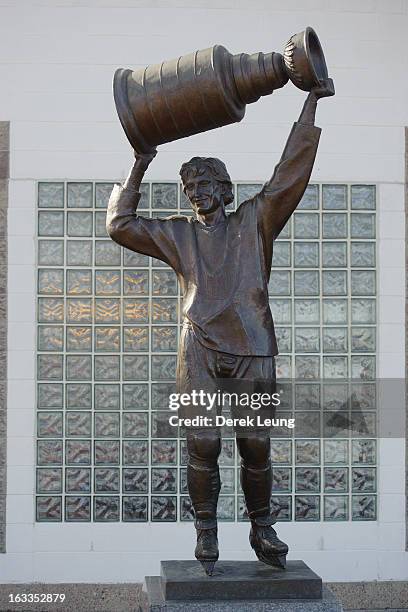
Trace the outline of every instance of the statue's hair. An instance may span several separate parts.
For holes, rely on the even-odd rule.
[[[232,181],[224,163],[217,158],[193,157],[192,159],[182,165],[180,170],[180,174],[184,187],[188,175],[196,176],[202,174],[207,170],[209,170],[213,177],[219,182],[226,185],[226,191],[224,195],[224,204],[227,205],[233,202],[234,198]],[[182,188],[185,192],[185,187]]]

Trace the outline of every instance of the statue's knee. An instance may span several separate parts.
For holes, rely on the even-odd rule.
[[[187,433],[187,447],[190,458],[193,462],[216,464],[221,450],[221,440],[219,435],[215,432],[208,431],[208,432]]]
[[[267,467],[270,462],[270,441],[269,437],[255,435],[242,438],[238,441],[238,446],[242,461],[245,466],[249,468],[256,468]]]

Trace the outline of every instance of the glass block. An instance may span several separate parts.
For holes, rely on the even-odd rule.
[[[173,183],[152,183],[152,208],[155,209],[159,208],[162,209],[177,209],[177,184]]]
[[[122,417],[122,433],[123,437],[128,438],[146,438],[148,435],[148,413],[134,412],[125,412]]]
[[[273,476],[272,485],[272,491],[275,493],[292,493],[292,473],[290,468],[280,467],[273,467],[272,472],[272,478]]]
[[[320,349],[320,329],[318,328],[308,327],[304,328],[296,327],[295,332],[295,351],[300,353],[305,352],[318,352]]]
[[[38,355],[37,362],[37,376],[39,380],[62,380],[63,376],[63,359],[62,355]]]
[[[315,184],[309,184],[306,188],[305,192],[298,206],[298,209],[303,210],[317,210],[319,207],[319,186]]]
[[[119,496],[109,496],[94,496],[94,522],[116,522],[120,520],[120,500]]]
[[[303,438],[315,438],[321,436],[320,425],[320,412],[309,411],[299,411],[299,409],[296,413],[295,432],[296,437]]]
[[[347,242],[322,242],[322,263],[323,267],[347,267]]]
[[[124,384],[122,388],[123,392],[123,410],[145,410],[149,408],[149,388],[147,384]]]
[[[67,202],[68,208],[89,208],[93,206],[93,187],[92,183],[76,183],[72,182],[67,184]]]
[[[38,303],[38,322],[47,323],[55,323],[64,321],[64,304],[62,298],[39,298]]]
[[[123,250],[123,265],[131,267],[131,266],[138,267],[149,267],[149,257],[145,255],[131,251],[125,248]]]
[[[95,272],[95,291],[96,295],[120,295],[121,287],[121,274],[119,270],[100,270],[96,269]]]
[[[173,440],[151,440],[151,456],[152,464],[155,465],[163,464],[166,465],[175,465],[177,462],[177,441]]]
[[[352,489],[353,493],[372,493],[376,492],[377,488],[376,475],[376,468],[370,467],[357,467],[352,467]]]
[[[296,356],[295,361],[296,377],[300,379],[315,379],[319,378],[320,374],[320,358],[317,356]]]
[[[95,384],[94,388],[95,394],[95,410],[120,410],[120,386],[115,384]]]
[[[66,360],[66,376],[67,380],[91,380],[92,376],[92,359],[90,355],[67,355]]]
[[[277,342],[280,352],[291,352],[292,348],[292,329],[289,327],[277,327],[275,329]]]
[[[194,513],[191,500],[188,496],[183,496],[181,497],[180,498],[180,521],[191,521],[191,523],[194,519]]]
[[[123,319],[124,323],[149,323],[149,304],[148,300],[139,298],[131,298],[123,300]]]
[[[106,213],[104,212],[95,212],[94,225],[94,229],[95,235],[96,237],[100,237],[107,238],[108,234],[106,230]]]
[[[151,361],[151,375],[153,380],[171,380],[175,379],[176,371],[176,356],[163,356],[153,355]]]
[[[334,495],[325,495],[324,498],[324,521],[346,521],[349,519],[348,502],[348,496]]]
[[[330,210],[343,210],[347,209],[347,185],[322,185],[322,195],[323,209]]]
[[[273,314],[273,318],[276,324],[290,324],[292,320],[291,309],[291,299],[275,299],[270,301],[270,307]]]
[[[351,377],[366,380],[371,380],[375,379],[376,371],[376,358],[373,356],[351,356]]]
[[[351,348],[352,352],[374,352],[376,349],[376,327],[352,327],[351,332]]]
[[[105,351],[109,352],[114,351],[120,351],[120,327],[107,327],[95,327],[95,338],[94,347],[95,351]]]
[[[121,250],[120,246],[115,243],[111,241],[101,241],[97,240],[95,243],[95,266],[117,266],[121,264]]]
[[[180,465],[182,466],[186,466],[188,462],[188,458],[187,445],[185,438],[184,440],[180,440]]]
[[[118,468],[96,468],[94,471],[95,493],[120,493],[120,472]]]
[[[319,244],[316,242],[294,242],[294,266],[298,268],[301,267],[319,267]]]
[[[176,276],[174,272],[170,270],[152,270],[152,291],[153,295],[173,296],[177,296],[177,280]]]
[[[291,219],[290,217],[281,231],[278,237],[280,239],[289,239],[291,236]]]
[[[148,440],[124,440],[122,443],[122,459],[123,465],[148,465]]]
[[[54,270],[50,269],[40,269],[38,272],[38,293],[45,295],[56,295],[63,294],[64,288],[64,275],[63,270],[57,269]]]
[[[67,264],[71,266],[88,266],[88,267],[92,265],[92,241],[87,241],[78,240],[76,241],[68,241],[67,246]]]
[[[375,214],[367,213],[366,214],[360,213],[351,213],[351,223],[350,221],[351,229],[350,234],[352,238],[358,238],[356,239],[364,238],[373,239],[376,235],[376,218]]]
[[[352,384],[351,404],[353,410],[371,410],[376,409],[376,383],[364,383],[362,384]]]
[[[320,408],[320,386],[315,384],[296,384],[295,389],[295,406],[297,410],[300,409],[316,410]]]
[[[92,350],[92,327],[75,327],[71,326],[67,328],[67,350],[70,351],[87,352]]]
[[[272,270],[268,287],[269,295],[274,296],[291,295],[291,272],[287,271],[280,271]]]
[[[352,520],[356,521],[361,520],[367,521],[368,520],[377,520],[377,510],[376,495],[352,495]]]
[[[271,440],[271,459],[272,465],[279,464],[286,465],[290,465],[292,462],[292,442],[289,440]]]
[[[76,412],[72,411],[66,413],[66,437],[91,437],[92,432],[91,412]]]
[[[314,467],[296,467],[295,470],[295,484],[296,492],[309,492],[316,493],[320,492],[320,468]]]
[[[376,246],[374,242],[357,242],[353,241],[351,244],[351,267],[375,267],[376,263]]]
[[[235,491],[235,478],[236,476],[234,468],[220,468],[221,490],[221,494],[233,494]]]
[[[295,315],[295,323],[300,324],[318,324],[320,321],[320,305],[319,300],[307,299],[300,299],[294,301]]]
[[[36,498],[36,520],[39,522],[60,522],[62,519],[62,498],[60,497],[40,496]]]
[[[348,316],[347,304],[347,300],[341,299],[323,299],[323,322],[326,324],[347,324]]]
[[[281,496],[272,496],[271,501],[271,513],[274,518],[278,521],[292,521],[292,497],[283,495]]]
[[[59,468],[38,468],[36,474],[37,474],[36,481],[36,487],[37,493],[62,493],[62,470]]]
[[[123,496],[122,503],[122,520],[125,522],[146,522],[148,519],[148,496]]]
[[[94,418],[94,431],[96,437],[119,437],[120,433],[120,417],[119,413],[112,412],[103,412],[99,413],[95,413]]]
[[[38,350],[43,351],[62,351],[64,347],[63,326],[48,326],[42,325],[38,327]]]
[[[296,440],[295,445],[295,460],[297,464],[305,464],[318,465],[320,462],[320,440]]]
[[[319,238],[319,215],[316,213],[294,213],[294,237],[302,239],[309,238]]]
[[[356,439],[358,440],[352,440],[352,464],[366,464],[368,465],[376,463],[376,440]]]
[[[337,411],[342,410],[347,410],[349,406],[349,387],[347,383],[344,384],[340,383],[325,383],[323,386],[323,406],[325,410],[333,410]]]
[[[66,492],[77,493],[86,493],[91,492],[91,472],[90,468],[75,468],[66,468],[65,473],[65,484]]]
[[[361,299],[353,298],[351,301],[351,323],[376,323],[376,305],[375,300],[366,299],[362,298]]]
[[[126,468],[122,470],[122,487],[124,493],[148,493],[148,470],[141,468]]]
[[[38,265],[52,266],[63,265],[64,263],[64,242],[61,240],[38,240]]]
[[[347,378],[348,374],[348,358],[345,356],[323,356],[323,375],[325,379]]]
[[[95,300],[95,323],[100,323],[104,324],[111,323],[120,323],[120,300],[115,298],[111,299],[106,298],[106,299],[100,298]]]
[[[279,355],[275,357],[276,373],[277,379],[286,379],[291,378],[292,374],[292,360],[290,356]]]
[[[95,465],[119,465],[120,459],[120,442],[117,440],[98,440],[94,442],[94,459]]]
[[[166,522],[173,521],[173,522],[177,520],[177,497],[173,496],[151,496],[151,520],[154,522]]]
[[[123,289],[124,295],[148,295],[149,289],[149,275],[148,271],[136,270],[124,270],[123,275]]]
[[[67,270],[67,293],[70,295],[90,295],[92,292],[92,270]]]
[[[326,270],[322,272],[323,295],[334,296],[347,294],[347,271],[336,271]]]
[[[322,238],[331,238],[336,239],[343,238],[347,238],[347,215],[344,213],[323,213]]]
[[[67,403],[67,409],[92,409],[92,389],[91,384],[85,383],[69,383],[66,385]]]
[[[38,437],[43,438],[55,438],[62,437],[63,433],[63,418],[61,412],[37,412],[37,433]]]
[[[147,326],[129,327],[127,326],[123,328],[123,349],[125,352],[142,351],[147,351],[149,347],[149,329]]]
[[[60,182],[40,182],[38,185],[38,206],[42,208],[64,208],[64,183]]]
[[[319,273],[316,271],[294,271],[294,289],[295,295],[302,295],[306,296],[313,295],[319,295]]]
[[[39,211],[38,216],[38,236],[51,236],[60,237],[64,236],[64,213],[61,211]]]
[[[217,516],[218,520],[223,521],[235,521],[235,499],[233,496],[229,496],[221,495],[218,501],[217,512]]]
[[[152,409],[157,410],[168,410],[169,398],[170,394],[176,392],[176,387],[175,382],[169,382],[165,383],[151,383],[152,399]]]
[[[172,327],[166,326],[156,326],[152,328],[152,351],[156,352],[160,352],[162,351],[166,352],[177,351],[177,327],[173,326]]]
[[[244,184],[237,184],[237,204],[239,205],[245,201],[251,199],[258,194],[261,190],[263,186],[261,183],[248,183]]]
[[[351,270],[351,291],[352,295],[359,295],[363,296],[368,295],[376,295],[376,275],[375,271],[363,271]]]
[[[323,352],[327,353],[328,352],[347,352],[348,344],[348,328],[332,327],[327,327],[323,329]]]
[[[172,438],[177,437],[178,433],[178,428],[170,425],[169,420],[169,415],[167,410],[163,412],[152,412],[151,417],[151,436],[155,438]]]
[[[65,501],[65,520],[69,522],[89,522],[91,519],[91,497],[66,496]]]
[[[340,467],[325,467],[324,470],[324,492],[329,493],[348,493],[348,468]]]
[[[67,212],[67,235],[70,237],[91,237],[93,234],[93,212]]]
[[[38,387],[38,408],[62,408],[63,404],[63,388],[62,384],[53,383],[39,383],[37,389]]]
[[[114,184],[115,183],[95,183],[95,204],[96,208],[107,208],[108,203]]]
[[[139,355],[125,355],[122,357],[123,363],[122,365],[123,369],[123,380],[148,380],[148,357]]]
[[[177,468],[152,468],[151,475],[151,493],[177,493]]]
[[[351,208],[354,210],[375,210],[376,206],[376,189],[374,185],[351,185]]]
[[[350,419],[350,431],[352,436],[359,437],[372,437],[376,435],[377,423],[377,417],[376,413],[372,412],[363,412],[359,411],[357,412],[351,412]]]
[[[273,261],[272,263],[274,267],[287,267],[291,265],[291,255],[290,242],[278,241],[274,243],[273,252]]]
[[[63,461],[63,440],[37,440],[37,463],[39,466],[54,465],[62,465]]]
[[[176,299],[157,298],[152,300],[152,323],[177,323],[178,319],[178,303]]]
[[[106,380],[119,380],[120,376],[120,360],[119,356],[113,355],[107,356],[95,356],[94,361],[94,376],[95,380],[101,381]]]
[[[325,464],[348,464],[348,440],[324,440],[324,460]]]
[[[308,496],[295,496],[295,521],[320,521],[320,496],[314,495],[310,495]]]
[[[66,440],[65,445],[65,463],[68,465],[73,465],[77,464],[84,465],[91,465],[91,440]]]

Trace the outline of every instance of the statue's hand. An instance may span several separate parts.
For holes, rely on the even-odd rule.
[[[134,151],[135,161],[136,159],[136,164],[144,169],[147,169],[151,162],[157,154],[157,149],[155,149],[154,152],[150,153],[140,153],[136,151]]]
[[[325,97],[329,97],[335,95],[335,89],[333,80],[330,78],[320,81],[320,85],[313,88],[310,93],[318,99]]]

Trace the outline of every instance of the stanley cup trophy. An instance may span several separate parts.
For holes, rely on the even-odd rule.
[[[183,294],[182,327],[179,343],[176,381],[177,391],[190,396],[199,389],[216,390],[222,381],[229,381],[233,387],[243,381],[263,381],[271,390],[275,383],[275,357],[278,351],[268,297],[268,290],[274,242],[299,203],[308,184],[316,154],[321,130],[314,123],[318,99],[335,94],[319,40],[313,29],[309,28],[291,37],[283,53],[232,54],[219,45],[139,70],[118,69],[114,78],[114,97],[121,124],[135,152],[135,162],[124,185],[115,185],[110,198],[107,214],[107,231],[113,240],[126,248],[162,260],[176,272]],[[195,157],[182,165],[180,173],[184,190],[196,217],[147,218],[137,214],[141,181],[158,145],[243,120],[246,105],[284,86],[290,79],[298,88],[309,92],[298,120],[293,126],[280,160],[271,177],[256,196],[242,203],[237,210],[227,215],[226,208],[233,200],[232,183],[224,163],[216,158]],[[251,430],[235,438],[241,458],[241,483],[250,522],[250,544],[260,561],[276,568],[285,569],[288,546],[277,537],[270,505],[272,479],[270,455],[270,430]],[[194,514],[197,537],[195,555],[210,577],[218,560],[217,507],[220,484],[218,462],[221,446],[219,426],[199,426],[186,429],[188,456],[187,481]],[[189,417],[199,412],[196,406],[186,405],[179,416]]]

